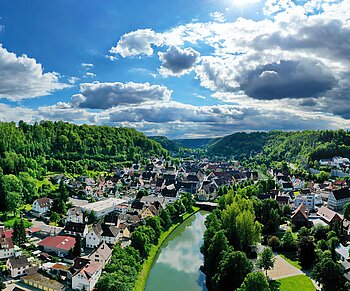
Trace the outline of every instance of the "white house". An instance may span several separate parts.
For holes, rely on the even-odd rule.
[[[9,258],[6,263],[6,265],[9,271],[12,278],[14,278],[25,275],[30,266],[30,264],[26,256],[25,255],[15,258]]]
[[[350,202],[350,193],[349,188],[343,188],[335,190],[334,190],[329,194],[328,201],[328,208],[329,208],[336,211],[338,210],[342,210],[344,205],[348,202]]]
[[[86,236],[88,232],[88,228],[87,224],[83,223],[67,222],[65,226],[64,231],[65,233],[70,235],[84,237]]]
[[[112,249],[108,247],[108,246],[104,241],[98,248],[96,251],[91,254],[90,253],[89,259],[91,259],[93,261],[100,263],[102,266],[103,267],[108,263],[112,255]]]
[[[66,220],[66,222],[83,223],[87,221],[84,221],[84,217],[83,212],[80,207],[74,207],[69,209],[66,214],[67,215]]]
[[[104,242],[110,245],[114,245],[118,240],[120,236],[120,234],[119,230],[116,226],[112,225],[108,225],[99,223],[95,225],[94,225],[90,231],[88,233],[86,237],[86,247],[91,248],[95,248],[101,244],[103,242]]]
[[[114,198],[109,198],[107,199],[85,205],[81,207],[82,210],[88,213],[92,211],[94,211],[96,218],[100,218],[114,211],[118,205],[125,203],[125,200]]]
[[[93,290],[93,289],[101,275],[102,271],[102,267],[100,263],[94,261],[90,261],[81,269],[76,272],[72,277],[72,289],[77,290]]]
[[[0,227],[0,259],[5,259],[16,256],[15,255],[15,247],[13,243],[13,241],[11,237],[7,238],[5,237],[4,228],[2,227]]]
[[[43,214],[49,212],[52,202],[52,200],[46,197],[44,197],[35,200],[32,205],[32,210],[33,210],[41,214]]]

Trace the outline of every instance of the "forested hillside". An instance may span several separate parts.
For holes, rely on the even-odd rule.
[[[197,149],[199,149],[207,147],[213,143],[214,142],[220,139],[221,138],[203,138],[199,139],[179,139],[173,140],[182,146],[186,148]]]
[[[162,148],[161,145],[151,140],[141,133],[129,128],[119,128],[104,126],[99,126],[77,125],[61,122],[45,121],[31,125],[20,121],[17,127],[15,123],[0,123],[0,166],[4,174],[18,174],[21,172],[31,172],[32,176],[38,176],[43,172],[50,171],[78,173],[84,168],[90,168],[96,170],[104,170],[113,163],[139,160],[154,155],[158,156],[167,154],[167,151]]]
[[[344,130],[321,130],[319,131],[307,130],[305,131],[299,131],[287,132],[273,131],[269,132],[237,133],[225,137],[208,147],[207,152],[208,156],[216,156],[233,157],[239,159],[246,158],[261,153],[258,158],[268,163],[272,161],[284,161],[307,163],[311,165],[316,161],[323,158],[330,158],[338,155],[348,157],[350,156],[350,133]]]
[[[180,152],[182,148],[182,146],[174,140],[171,140],[164,136],[151,136],[150,139],[159,143],[162,147],[170,152],[175,153]]]

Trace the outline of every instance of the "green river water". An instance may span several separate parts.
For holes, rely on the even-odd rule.
[[[155,263],[150,272],[145,290],[148,291],[206,291],[205,282],[205,275],[199,269],[203,262],[203,258],[199,250],[202,243],[203,234],[205,230],[204,222],[208,213],[201,211],[190,217],[170,234],[163,244]]]

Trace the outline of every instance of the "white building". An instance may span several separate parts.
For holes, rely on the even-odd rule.
[[[82,210],[88,213],[92,211],[94,211],[96,218],[100,218],[114,211],[118,205],[125,203],[125,200],[114,198],[108,198],[110,199],[103,200],[96,202],[87,204],[81,207]]]
[[[98,248],[98,249],[89,256],[89,260],[90,259],[93,261],[100,263],[102,266],[103,267],[108,263],[112,255],[112,249],[108,247],[108,246],[104,241]]]
[[[102,271],[102,267],[100,263],[93,261],[88,262],[83,268],[75,273],[72,277],[72,289],[77,290],[93,290],[93,289],[101,275]]]
[[[67,215],[66,220],[66,222],[83,223],[87,221],[84,221],[84,217],[83,212],[80,207],[74,207],[69,209],[66,214]]]
[[[33,210],[41,214],[43,214],[49,212],[52,202],[52,200],[46,197],[44,197],[35,200],[32,205],[32,210]]]
[[[114,245],[118,240],[120,236],[120,232],[118,228],[117,227],[113,225],[108,225],[99,223],[95,225],[94,225],[90,231],[88,233],[86,237],[86,247],[89,248],[95,248],[99,246],[102,242],[104,242],[110,245]]]
[[[314,194],[310,194],[308,195],[298,195],[295,199],[294,204],[295,202],[295,207],[297,208],[303,203],[304,203],[308,210],[315,210],[315,196]]]
[[[21,276],[26,275],[26,271],[29,269],[30,265],[30,264],[26,256],[24,256],[26,255],[15,258],[10,258],[7,260],[6,265],[12,278],[15,278]]]
[[[350,193],[349,188],[343,188],[335,190],[334,190],[329,194],[328,201],[328,208],[329,208],[336,211],[341,210],[342,210],[344,205],[348,202],[350,202]]]

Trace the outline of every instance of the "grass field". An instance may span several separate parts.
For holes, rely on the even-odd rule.
[[[305,275],[296,275],[298,276],[294,276],[277,280],[278,283],[280,283],[279,287],[281,291],[294,291],[298,290],[307,291],[315,291],[316,289],[313,284],[310,278]]]
[[[153,245],[152,247],[149,255],[142,265],[142,267],[141,271],[138,276],[138,279],[136,280],[135,291],[143,291],[145,288],[147,280],[148,277],[153,264],[156,257],[160,248],[167,237],[180,225],[188,218],[200,210],[199,209],[198,207],[193,207],[194,211],[195,212],[185,214],[182,221],[178,223],[174,224],[165,232],[160,236],[158,243],[159,244],[155,246]]]

